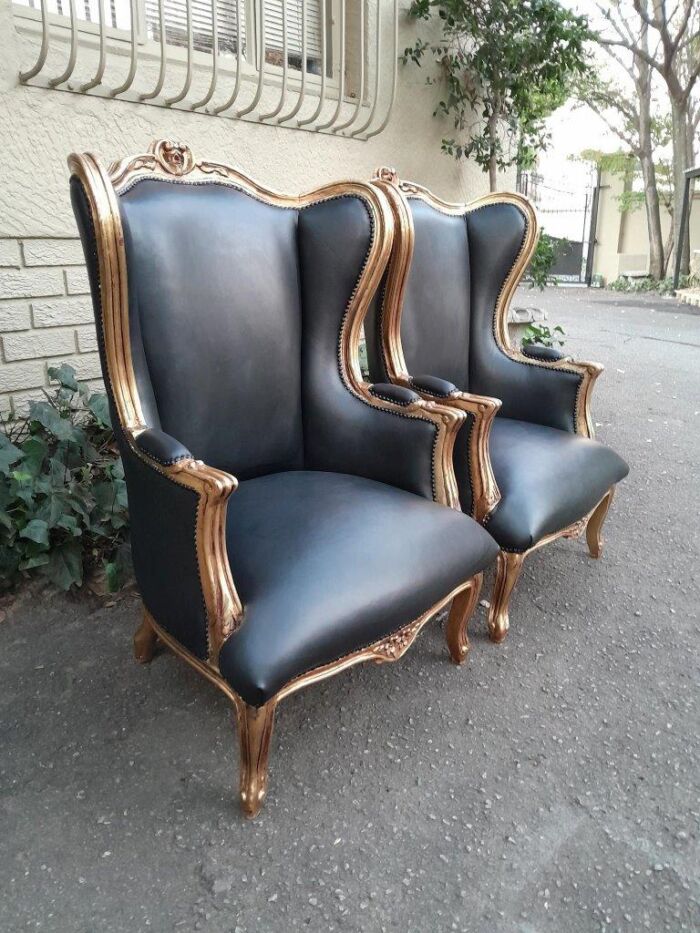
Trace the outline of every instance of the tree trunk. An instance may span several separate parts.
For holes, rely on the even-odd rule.
[[[496,192],[498,183],[497,179],[498,169],[497,161],[498,143],[498,120],[496,115],[492,114],[489,118],[488,123],[488,135],[490,146],[490,150],[488,170],[489,174],[489,189],[491,193]]]
[[[684,231],[681,231],[682,206],[685,184],[685,171],[688,167],[689,134],[688,130],[687,103],[678,101],[671,98],[672,120],[673,178],[673,237],[676,250],[683,239],[680,270],[682,275],[687,275],[689,271],[690,246],[689,241],[689,217]]]
[[[640,163],[644,186],[645,204],[649,243],[649,275],[656,280],[662,279],[664,272],[664,254],[658,189],[653,154],[654,146],[652,136],[651,111],[651,96],[652,90],[650,66],[643,62],[638,62],[638,75],[635,82],[639,104],[639,124],[638,128],[639,144],[638,156]]]

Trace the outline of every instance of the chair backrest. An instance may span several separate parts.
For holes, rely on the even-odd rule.
[[[177,437],[197,458],[244,479],[271,472],[302,468],[306,463],[304,435],[319,408],[315,395],[332,393],[332,384],[319,385],[330,372],[341,385],[338,348],[343,316],[364,267],[373,236],[372,217],[358,190],[373,191],[363,185],[331,186],[298,199],[268,192],[238,173],[212,163],[195,163],[187,147],[160,141],[148,155],[113,168],[102,180],[114,214],[116,208],[123,238],[124,280],[127,288],[130,359],[142,422]],[[84,212],[82,183],[73,178],[76,215]]]
[[[505,319],[510,288],[520,279],[513,274],[521,258],[529,253],[524,248],[527,236],[535,231],[536,223],[526,200],[515,194],[491,195],[469,204],[452,204],[439,199],[426,189],[411,182],[400,182],[392,169],[379,169],[375,182],[390,196],[398,226],[393,257],[387,276],[383,302],[368,326],[368,354],[371,376],[376,379],[400,377],[404,374],[436,376],[454,383],[459,390],[495,395],[489,388],[506,361],[504,353],[508,340]],[[393,328],[396,321],[400,324],[400,342],[393,339]],[[385,352],[388,333],[392,331],[392,355]],[[398,254],[406,255],[409,269],[405,274]]]

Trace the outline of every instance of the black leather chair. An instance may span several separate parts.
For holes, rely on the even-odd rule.
[[[400,181],[392,169],[379,169],[373,182],[390,200],[396,224],[393,252],[380,305],[370,313],[366,329],[370,377],[413,389],[425,400],[438,400],[468,414],[468,423],[461,429],[453,452],[462,508],[482,523],[501,546],[489,616],[490,639],[499,643],[505,637],[509,623],[509,600],[527,554],[557,538],[586,532],[591,557],[599,557],[602,550],[601,530],[617,483],[628,474],[628,466],[614,451],[595,441],[589,406],[592,387],[602,368],[599,364],[578,362],[550,347],[534,346],[521,351],[510,346],[506,328],[509,301],[532,256],[539,236],[535,211],[526,199],[516,194],[493,194],[468,204],[449,204],[415,183]]]
[[[284,696],[360,662],[399,659],[434,612],[452,601],[446,636],[453,660],[463,662],[468,647],[466,624],[477,599],[482,570],[496,557],[497,546],[480,526],[460,512],[451,451],[464,414],[392,385],[370,387],[360,376],[358,349],[363,319],[389,259],[393,229],[392,213],[381,191],[359,183],[332,184],[299,198],[273,194],[227,166],[194,159],[186,145],[160,140],[146,153],[105,168],[92,154],[70,156],[71,196],[88,264],[104,373],[128,486],[135,572],[145,606],[144,621],[134,640],[137,659],[150,662],[158,638],[223,691],[235,705],[239,719],[242,806],[248,815],[257,813],[266,790],[268,751],[275,707]]]

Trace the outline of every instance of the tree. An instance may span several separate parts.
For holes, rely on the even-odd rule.
[[[573,81],[586,70],[585,42],[590,36],[586,19],[565,9],[555,0],[414,0],[409,14],[418,20],[430,20],[436,15],[442,23],[442,37],[434,44],[420,38],[404,52],[403,60],[420,66],[426,57],[436,61],[446,82],[446,96],[439,103],[435,112],[452,118],[459,136],[442,140],[442,150],[457,157],[472,158],[489,174],[490,191],[497,190],[497,172],[511,166],[530,167],[549,139],[544,120],[568,98]]]
[[[631,8],[617,4],[606,7],[598,6],[610,27],[610,34],[601,35],[597,41],[609,48],[622,48],[631,52],[661,77],[670,100],[673,158],[673,242],[677,245],[680,241],[681,210],[686,170],[693,163],[695,147],[695,133],[698,125],[697,104],[692,98],[700,73],[700,7],[696,0],[676,0],[673,6],[662,0],[631,0]],[[687,274],[689,265],[689,226],[684,233],[684,250],[681,259],[681,271]]]
[[[578,97],[591,108],[620,139],[639,163],[644,187],[644,200],[649,242],[649,275],[656,280],[664,276],[666,259],[662,235],[660,202],[654,153],[658,143],[661,121],[652,114],[653,82],[653,70],[644,57],[636,51],[621,49],[601,41],[601,46],[619,73],[617,81],[602,77],[597,70],[592,70],[584,76],[577,89]],[[639,50],[649,52],[648,24],[642,23],[638,39]],[[607,20],[622,15],[618,6],[607,8],[598,6]],[[625,88],[620,81],[625,76],[629,86]]]

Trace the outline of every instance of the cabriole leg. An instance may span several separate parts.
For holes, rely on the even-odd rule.
[[[500,551],[497,558],[496,573],[488,620],[489,636],[492,642],[501,643],[506,636],[509,626],[509,602],[514,588],[520,575],[525,557],[525,553],[515,553]]]
[[[595,559],[601,558],[603,547],[602,528],[613,498],[614,486],[600,502],[590,517],[586,527],[586,535],[590,556]]]
[[[154,655],[157,640],[157,636],[155,631],[150,624],[150,617],[148,612],[144,611],[142,622],[134,636],[134,654],[136,661],[143,664],[150,663]]]
[[[240,748],[240,796],[242,809],[247,817],[251,818],[257,815],[262,805],[267,790],[269,749],[273,726],[276,703],[272,700],[259,708],[250,706],[241,701],[236,705],[237,712]]]
[[[483,580],[483,574],[477,574],[470,581],[467,587],[458,594],[453,600],[446,627],[446,637],[449,650],[452,660],[458,665],[463,663],[469,651],[468,624],[477,602],[480,593]]]

